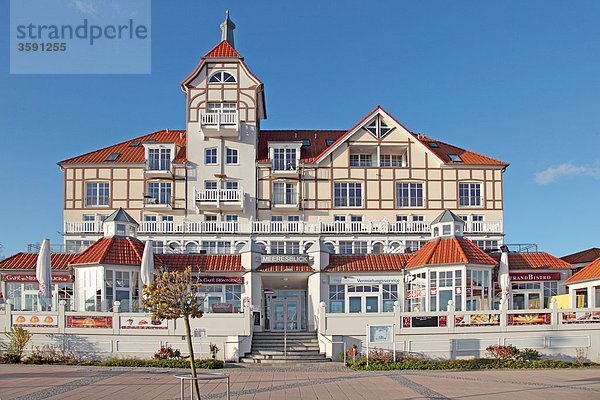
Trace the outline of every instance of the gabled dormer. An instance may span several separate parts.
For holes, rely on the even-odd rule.
[[[431,222],[431,231],[432,239],[443,237],[462,237],[463,235],[465,224],[464,220],[449,210],[446,210]]]

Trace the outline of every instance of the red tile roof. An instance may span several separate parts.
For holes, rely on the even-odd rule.
[[[470,239],[455,237],[448,238],[438,238],[427,243],[411,257],[407,264],[407,268],[412,268],[427,265],[460,264],[471,264],[496,265],[497,262],[477,246]]]
[[[435,153],[440,160],[447,164],[451,164],[460,165],[464,164],[477,165],[492,165],[507,166],[508,163],[501,161],[464,149],[430,138],[414,133],[411,134],[422,143],[430,150]],[[450,154],[457,155],[463,160],[461,162],[452,161],[449,156]],[[428,143],[436,143],[438,147],[431,147]]]
[[[20,252],[6,258],[0,262],[0,270],[13,270],[30,269],[34,270],[36,268],[38,253],[26,253]],[[51,264],[52,270],[68,270],[68,266],[77,255],[78,254],[73,254],[51,253]]]
[[[562,260],[571,264],[584,263],[589,263],[595,260],[600,257],[600,248],[591,248],[582,251],[561,257]]]
[[[283,263],[281,264],[261,264],[257,269],[257,271],[266,272],[314,272],[314,269],[308,264],[303,264]]]
[[[564,284],[568,284],[580,282],[590,280],[600,279],[600,257],[595,260],[573,275],[569,278],[564,281]]]
[[[99,239],[77,256],[72,262],[72,264],[107,264],[130,265],[141,265],[141,261],[144,248],[144,243],[137,238],[129,237],[123,237],[116,236],[112,237]],[[157,254],[155,255],[155,265],[164,265]]]
[[[236,58],[241,58],[241,56],[230,43],[225,40],[223,40],[207,53],[204,58],[214,57],[223,58],[235,57]]]
[[[269,151],[268,142],[290,142],[308,140],[310,141],[310,146],[302,146],[300,157],[303,162],[312,162],[331,145],[327,145],[327,140],[335,141],[347,131],[341,130],[260,130],[257,152],[257,159],[260,163],[269,161]]]
[[[508,257],[509,269],[573,269],[572,265],[550,254],[543,252],[538,252],[534,253],[509,253]],[[499,263],[501,255],[496,253],[490,256]]]
[[[353,255],[333,255],[329,255],[330,263],[323,271],[330,272],[375,271],[401,271],[412,255],[406,254],[375,254]]]
[[[76,163],[143,163],[145,160],[145,150],[143,144],[144,142],[175,143],[179,146],[179,150],[173,162],[186,162],[186,130],[161,130],[116,144],[59,162],[59,165],[65,164]],[[107,161],[107,158],[114,153],[121,154],[113,161]],[[135,142],[139,142],[138,146],[130,146]]]
[[[241,264],[241,255],[223,254],[161,254],[160,257],[166,267],[171,270],[182,270],[189,266],[194,270],[211,271],[245,271],[244,267]]]

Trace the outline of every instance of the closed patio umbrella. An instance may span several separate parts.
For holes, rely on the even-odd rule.
[[[154,259],[152,243],[151,241],[147,241],[145,245],[142,257],[141,264],[141,280],[144,285],[148,285],[153,282],[154,278]]]
[[[509,256],[508,249],[504,248],[502,250],[499,266],[498,278],[501,291],[501,304],[505,304],[508,300],[509,293],[510,287],[509,262],[508,257]]]
[[[43,310],[47,310],[49,305],[51,304],[52,293],[51,276],[51,263],[50,240],[46,238],[43,241],[38,255],[36,267],[36,278],[39,284],[39,290],[38,294]]]

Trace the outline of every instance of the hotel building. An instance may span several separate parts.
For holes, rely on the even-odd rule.
[[[317,331],[322,308],[336,321],[335,314],[378,315],[397,312],[447,312],[450,304],[455,312],[499,309],[500,293],[497,274],[504,237],[503,214],[503,179],[508,163],[411,131],[379,105],[356,120],[353,126],[338,130],[270,130],[261,128],[267,114],[264,86],[234,46],[234,25],[228,16],[221,25],[222,39],[180,84],[185,98],[185,129],[164,129],[59,162],[64,175],[64,254],[54,254],[52,262],[56,271],[55,300],[67,300],[67,308],[83,312],[111,311],[117,300],[125,311],[138,311],[141,282],[139,272],[144,241],[152,241],[156,268],[171,270],[190,266],[203,284],[205,312],[241,313],[252,309],[252,331]],[[562,283],[572,275],[572,265],[549,254],[530,250],[507,255],[512,279],[509,308],[523,310],[550,308],[551,297],[567,291]],[[3,290],[16,309],[36,310],[35,255],[20,253],[0,262]]]

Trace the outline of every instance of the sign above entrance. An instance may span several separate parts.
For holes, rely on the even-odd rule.
[[[546,273],[545,271],[540,273],[510,273],[510,279],[515,282],[524,281],[532,281],[536,282],[543,281],[557,281],[561,280],[561,273],[559,272]]]
[[[307,255],[300,255],[296,254],[290,255],[280,255],[273,254],[269,255],[260,255],[260,263],[289,263],[308,264],[312,264],[313,258]]]
[[[400,284],[402,281],[402,277],[378,276],[329,276],[329,284],[380,284]]]
[[[35,273],[33,274],[1,274],[1,280],[5,282],[38,282]],[[52,275],[52,282],[57,283],[66,283],[71,282],[71,275]]]

